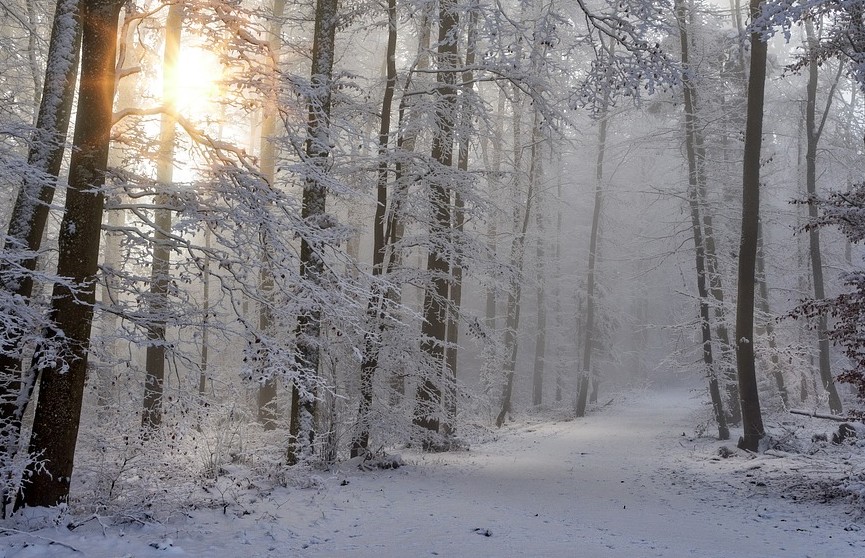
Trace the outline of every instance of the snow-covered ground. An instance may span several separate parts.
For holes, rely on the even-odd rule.
[[[663,391],[653,389],[616,396],[611,404],[593,410],[590,416],[577,420],[554,420],[537,416],[511,423],[465,451],[440,454],[403,453],[404,468],[363,472],[347,466],[311,477],[308,487],[262,489],[245,481],[233,484],[225,496],[225,508],[185,511],[159,523],[119,522],[106,518],[66,517],[61,525],[29,532],[20,521],[6,523],[0,543],[0,557],[165,557],[169,556],[244,557],[504,557],[508,556],[557,557],[823,557],[840,558],[865,556],[864,505],[835,487],[847,478],[865,478],[865,448],[816,443],[807,451],[784,451],[784,431],[792,434],[813,419],[775,426],[776,448],[758,456],[736,452],[724,459],[717,454],[722,443],[694,436],[694,425],[703,403],[695,393],[679,388]],[[85,521],[71,531],[67,526],[70,521]]]

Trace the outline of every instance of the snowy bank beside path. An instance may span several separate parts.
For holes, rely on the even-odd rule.
[[[389,471],[324,473],[311,489],[279,488],[264,494],[253,488],[236,489],[226,510],[193,510],[160,524],[103,525],[94,519],[72,531],[63,526],[31,533],[9,532],[0,541],[0,557],[118,557],[201,556],[254,558],[259,556],[360,557],[639,557],[865,557],[865,526],[852,515],[852,505],[843,498],[817,497],[813,487],[801,486],[809,466],[819,468],[819,457],[788,457],[781,451],[755,457],[738,452],[725,460],[716,455],[720,443],[690,437],[700,401],[684,389],[668,392],[649,391],[633,393],[583,419],[548,423],[510,423],[493,440],[463,452],[404,456],[408,466]],[[861,448],[848,465],[862,468]]]

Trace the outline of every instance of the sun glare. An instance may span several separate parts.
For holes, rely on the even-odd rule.
[[[216,56],[209,51],[193,46],[184,45],[180,50],[179,58],[169,94],[169,100],[172,93],[174,98],[175,106],[180,114],[198,120],[212,115],[214,111],[214,105],[220,94],[220,85],[223,75],[222,68]]]

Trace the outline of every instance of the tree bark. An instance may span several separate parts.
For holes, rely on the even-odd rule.
[[[451,267],[447,254],[435,246],[430,246],[426,267],[433,284],[426,288],[423,301],[424,319],[421,331],[422,339],[421,348],[439,368],[422,380],[417,388],[414,424],[425,431],[439,432],[443,382],[449,373],[446,369],[444,350],[446,341],[447,303],[449,299],[449,279]],[[438,175],[445,173],[452,166],[456,100],[456,71],[458,63],[457,43],[459,20],[458,8],[455,0],[439,0],[439,30],[437,56],[436,118],[437,126],[433,133],[431,156],[439,165]],[[447,177],[438,176],[430,179],[430,200],[434,212],[429,232],[431,239],[442,239],[449,236],[451,225],[450,190]],[[422,443],[428,449],[434,447],[431,437],[427,437]]]
[[[407,174],[411,167],[405,163],[411,159],[405,156],[414,152],[419,129],[410,123],[415,117],[413,110],[415,94],[409,94],[414,72],[409,72],[403,87],[403,92],[398,109],[397,137],[396,148],[397,157],[394,167],[394,184],[385,233],[386,243],[394,247],[385,268],[387,273],[401,265],[404,254],[397,246],[404,233],[405,226],[402,213],[402,204],[412,180]],[[416,70],[421,71],[429,69],[429,56],[431,35],[429,9],[425,7],[420,12],[418,20],[418,40]],[[390,378],[392,393],[391,404],[396,405],[401,398],[405,396],[405,373],[397,371]],[[395,288],[386,293],[389,303],[395,306],[401,304],[402,296],[400,290]]]
[[[537,286],[536,294],[537,312],[537,324],[532,382],[532,405],[539,406],[543,401],[543,392],[546,344],[546,330],[547,320],[545,286],[546,281],[545,262],[546,256],[544,246],[546,240],[545,236],[543,200],[542,189],[537,186],[534,189],[536,193],[535,213],[537,232],[536,256]],[[540,149],[534,149],[532,156],[536,158],[533,180],[539,185],[542,172],[540,158]],[[533,134],[533,146],[541,141],[539,131],[536,127]]]
[[[517,335],[519,326],[521,303],[521,282],[519,278],[515,278],[508,293],[506,322],[504,335],[505,357],[504,369],[506,380],[503,391],[501,408],[496,420],[496,426],[501,427],[504,423],[507,414],[511,412],[515,370],[518,348],[518,339]],[[525,239],[532,209],[534,194],[532,187],[533,181],[530,181],[525,204],[525,212],[523,216],[521,228],[512,241],[510,262],[513,269],[522,274],[525,248]]]
[[[675,0],[675,7],[679,30],[683,76],[683,91],[685,115],[685,140],[688,168],[688,196],[692,225],[692,232],[695,248],[695,261],[699,301],[703,360],[709,384],[709,390],[715,417],[719,431],[719,439],[724,440],[729,439],[729,431],[726,421],[713,354],[709,302],[709,293],[707,285],[706,247],[704,241],[704,221],[701,217],[699,197],[700,166],[702,162],[698,160],[697,121],[695,92],[689,73],[691,69],[689,56],[688,21],[685,0]]]
[[[595,176],[595,190],[594,205],[590,237],[589,253],[586,290],[586,314],[583,344],[582,367],[576,404],[576,417],[584,417],[588,398],[594,342],[595,282],[596,253],[598,248],[600,219],[603,193],[604,164],[609,113],[609,91],[604,96],[601,112],[598,135],[598,151],[596,159]]]
[[[44,80],[35,129],[32,135],[28,158],[29,172],[22,175],[22,183],[12,209],[4,250],[11,260],[17,260],[23,271],[15,271],[5,264],[0,268],[1,288],[28,305],[34,287],[32,273],[36,268],[36,254],[39,250],[61,167],[73,100],[80,53],[81,29],[78,13],[78,0],[58,0],[54,15]],[[28,406],[36,379],[35,369],[23,370],[21,350],[24,338],[34,326],[23,323],[15,323],[10,316],[0,322],[0,336],[3,340],[0,349],[0,460],[4,463],[12,459],[19,445],[22,418]],[[1,494],[0,499],[0,517],[5,517],[6,506],[12,503],[13,494]]]
[[[743,421],[743,436],[739,442],[739,447],[755,452],[764,433],[759,397],[754,355],[754,307],[757,230],[759,218],[759,190],[763,111],[767,54],[767,45],[762,40],[759,32],[752,32],[750,38],[751,51],[750,74],[748,85],[743,171],[743,187],[741,233],[739,252],[737,316],[736,323],[736,350],[739,391]],[[761,0],[750,0],[750,8],[752,19],[760,14]]]
[[[146,350],[146,371],[143,403],[142,428],[145,435],[161,426],[165,371],[166,339],[166,325],[168,306],[168,290],[170,279],[170,268],[172,216],[171,212],[174,153],[176,137],[176,107],[178,62],[184,13],[183,3],[172,3],[169,7],[165,27],[165,42],[163,58],[163,103],[167,110],[161,114],[159,148],[157,164],[157,182],[160,190],[155,199],[151,278],[148,302],[148,344]]]
[[[274,185],[276,177],[276,147],[273,137],[276,133],[279,72],[280,57],[282,45],[281,34],[286,0],[273,0],[269,30],[269,41],[271,88],[267,102],[261,129],[261,152],[260,167],[263,177],[269,184]],[[258,421],[266,431],[275,429],[278,416],[277,397],[277,381],[269,367],[269,348],[264,346],[258,364],[264,373],[257,390],[257,405]],[[266,235],[262,235],[263,260],[260,275],[260,283],[264,300],[259,303],[259,329],[266,338],[273,334],[273,321],[272,312],[274,280],[269,258]]]
[[[771,316],[768,288],[765,267],[765,253],[762,220],[758,224],[758,241],[756,265],[756,274],[759,291],[758,303],[760,310],[764,315],[763,325],[757,327],[757,334],[765,333],[770,353],[770,372],[774,380],[785,409],[789,407],[789,399],[778,355],[773,320]]]
[[[825,119],[818,126],[816,122],[816,98],[818,83],[818,71],[816,55],[817,42],[815,37],[812,22],[805,22],[809,55],[809,78],[806,91],[807,95],[806,104],[806,185],[809,198],[816,196],[816,168],[817,150]],[[830,361],[830,343],[827,335],[828,323],[825,313],[818,317],[819,372],[822,384],[828,394],[830,410],[834,414],[841,414],[843,410],[841,401],[832,376]],[[825,300],[825,294],[819,231],[818,227],[811,227],[809,231],[809,248],[815,300]],[[813,223],[817,218],[817,205],[812,203],[808,205],[809,218]],[[831,98],[831,93],[827,103],[827,111]]]
[[[117,0],[84,0],[81,5],[81,18],[83,30],[81,80],[65,210],[60,230],[57,274],[67,280],[54,285],[51,314],[54,324],[37,354],[35,366],[41,369],[40,389],[30,445],[31,454],[40,456],[44,467],[31,465],[28,471],[30,482],[23,487],[18,506],[54,506],[68,500],[86,374],[88,350],[92,320],[103,205],[103,188],[113,113],[112,109],[115,81],[115,59],[119,14],[122,3]]]
[[[377,202],[374,218],[373,231],[373,276],[377,277],[383,275],[386,250],[386,220],[388,177],[389,164],[387,159],[393,98],[396,85],[396,54],[397,32],[396,0],[388,0],[387,8],[388,26],[388,40],[386,48],[386,79],[381,108],[378,151]],[[352,458],[365,454],[368,450],[370,422],[370,414],[373,402],[373,382],[375,373],[379,365],[379,353],[385,328],[383,307],[386,297],[383,287],[374,282],[367,311],[370,329],[365,335],[364,353],[361,364],[360,387],[360,399],[355,435],[353,439],[350,454]]]
[[[446,399],[446,422],[443,426],[443,434],[450,439],[456,434],[458,353],[460,313],[462,305],[462,295],[463,273],[462,259],[459,253],[454,253],[452,264],[452,277],[449,296],[450,308],[447,325],[447,343],[445,353],[446,369],[448,373]],[[473,129],[473,109],[468,93],[473,90],[474,73],[471,69],[475,63],[478,20],[478,6],[475,1],[470,7],[466,44],[465,66],[469,69],[462,72],[463,101],[460,107],[460,133],[458,143],[457,168],[463,176],[467,176],[469,161],[469,150]],[[452,245],[460,246],[465,224],[465,206],[461,189],[456,189],[453,196],[454,202],[454,209],[452,226],[453,236]]]
[[[327,175],[327,161],[330,155],[330,119],[336,30],[338,23],[338,0],[317,0],[313,44],[306,147],[306,161],[309,166],[302,196],[302,217],[309,226],[323,230],[328,227],[325,211],[327,190],[321,177]],[[298,316],[297,329],[298,361],[297,375],[292,388],[292,403],[287,460],[290,465],[311,458],[313,449],[315,405],[319,371],[321,324],[321,309],[314,304]],[[304,236],[301,241],[300,260],[300,274],[302,279],[313,285],[321,284],[324,265],[321,242]]]

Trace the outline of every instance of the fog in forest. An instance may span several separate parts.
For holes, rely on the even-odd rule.
[[[865,494],[863,317],[865,6],[861,0],[732,1],[665,0],[439,1],[132,0],[9,0],[0,5],[0,203],[0,556],[108,556],[122,546],[127,556],[242,554],[317,556],[525,555],[568,556],[587,539],[589,556],[859,555]],[[706,494],[724,509],[713,523]],[[806,537],[821,525],[836,538]],[[745,551],[734,532],[757,545]]]

